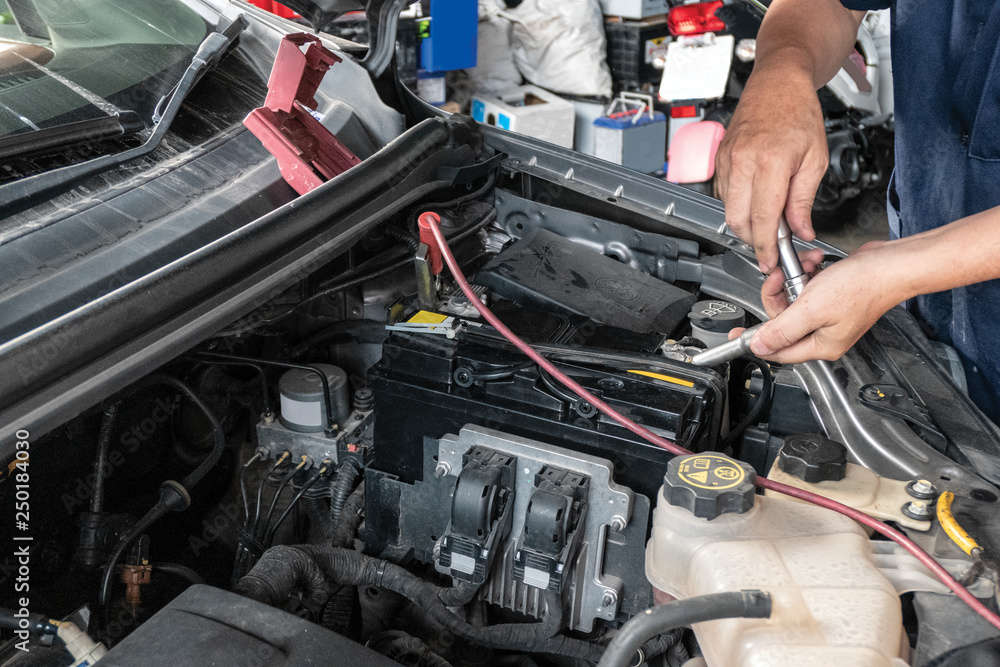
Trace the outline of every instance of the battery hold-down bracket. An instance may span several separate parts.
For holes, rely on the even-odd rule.
[[[243,123],[276,159],[283,179],[300,194],[304,194],[359,163],[360,159],[341,143],[317,118],[315,94],[327,71],[343,60],[324,46],[318,37],[305,33],[296,33],[285,36],[280,43],[268,83],[268,92],[263,106],[250,112]]]

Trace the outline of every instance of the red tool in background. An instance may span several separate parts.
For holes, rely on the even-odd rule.
[[[342,59],[322,45],[318,37],[304,33],[286,35],[280,44],[268,83],[268,93],[263,107],[253,110],[243,122],[277,160],[282,177],[300,194],[304,194],[360,162],[359,158],[339,142],[335,136],[313,115],[316,104],[314,97],[320,83],[328,70]]]
[[[249,0],[250,4],[270,12],[282,18],[301,18],[300,15],[287,7],[271,0]]]

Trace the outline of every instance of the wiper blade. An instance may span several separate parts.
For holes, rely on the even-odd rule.
[[[158,147],[176,116],[186,97],[206,72],[216,65],[228,48],[248,25],[246,18],[242,14],[220,32],[213,32],[203,40],[170,96],[161,116],[148,139],[140,146],[116,154],[104,156],[78,164],[60,168],[0,186],[0,199],[5,213],[18,212],[38,202],[42,199],[68,187],[79,181],[120,165],[128,161],[146,156]]]
[[[90,119],[22,133],[0,139],[0,160],[7,160],[54,149],[67,147],[83,142],[130,136],[141,132],[145,127],[138,115],[130,110],[117,114]]]

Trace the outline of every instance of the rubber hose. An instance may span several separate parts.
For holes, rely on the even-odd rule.
[[[685,627],[695,623],[726,618],[767,618],[771,615],[772,603],[770,594],[756,589],[699,596],[655,606],[635,616],[624,625],[609,645],[597,667],[628,667],[633,664],[637,652],[646,641],[655,636],[676,628]]]
[[[334,534],[334,526],[330,514],[329,508],[323,498],[304,497],[301,502],[311,525],[318,528],[324,542],[331,540]]]
[[[365,505],[365,487],[361,483],[348,498],[344,505],[338,520],[333,527],[330,543],[335,547],[342,547],[351,548],[361,522],[363,518],[363,512]]]
[[[339,467],[337,474],[331,483],[330,519],[333,526],[337,526],[345,504],[348,497],[351,493],[360,475],[360,469],[353,461],[345,460]]]
[[[596,662],[601,653],[600,647],[583,641],[555,635],[561,624],[561,606],[552,591],[546,593],[547,611],[543,622],[527,624],[503,624],[485,627],[474,627],[450,612],[439,599],[440,589],[426,582],[398,565],[351,550],[300,545],[296,547],[274,547],[266,552],[251,571],[239,581],[234,592],[273,606],[283,603],[299,581],[296,577],[315,577],[315,572],[320,571],[333,581],[341,585],[374,586],[392,591],[408,599],[420,608],[432,622],[473,643],[490,648],[535,653],[547,653]]]
[[[278,606],[285,602],[295,588],[301,587],[303,591],[303,602],[312,607],[319,608],[327,601],[326,584],[323,573],[313,558],[301,548],[284,545],[278,545],[268,549],[257,562],[248,574],[241,578],[234,589],[236,593],[272,606]]]
[[[22,616],[16,616],[14,610],[7,608],[0,608],[0,629],[9,630],[27,630],[29,633],[37,635],[52,635],[56,634],[58,627],[52,623],[50,619],[39,613],[29,613],[26,617]],[[21,620],[25,620],[25,625],[21,626]]]
[[[120,404],[116,402],[104,410],[100,427],[95,465],[95,472],[90,511],[94,513],[99,513],[103,511],[104,491],[111,435]]]
[[[151,565],[153,572],[160,572],[180,577],[195,585],[206,584],[205,580],[202,576],[192,569],[186,566],[177,563],[167,562],[153,562]]]
[[[768,364],[762,360],[751,356],[743,357],[747,362],[756,366],[762,374],[762,386],[760,394],[746,415],[726,436],[718,445],[717,450],[723,451],[741,437],[748,427],[757,421],[771,400],[773,392],[773,378]]]

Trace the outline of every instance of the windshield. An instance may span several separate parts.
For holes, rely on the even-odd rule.
[[[178,0],[137,1],[131,0],[0,0],[0,137],[133,110],[149,125],[157,101],[172,88],[209,28],[199,16]]]

